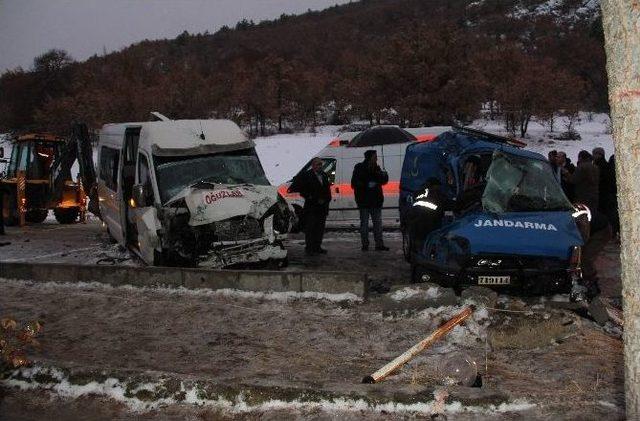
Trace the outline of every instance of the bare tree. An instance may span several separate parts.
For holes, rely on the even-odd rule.
[[[616,172],[618,183],[618,197],[621,222],[621,237],[622,241],[621,260],[625,325],[624,330],[626,418],[636,420],[640,418],[640,255],[637,251],[637,245],[640,241],[640,188],[636,185],[640,175],[640,25],[640,8],[636,0],[602,0],[603,23],[605,35],[605,46],[607,57],[607,70],[609,81],[609,97],[615,142],[616,162]]]

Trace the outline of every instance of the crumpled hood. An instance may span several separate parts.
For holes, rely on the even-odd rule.
[[[555,257],[565,259],[569,258],[569,247],[584,244],[581,235],[570,212],[518,212],[506,213],[498,215],[479,212],[465,216],[453,223],[448,230],[448,235],[468,238],[471,253],[512,254]]]
[[[194,226],[209,224],[238,216],[248,216],[259,219],[278,201],[278,192],[276,186],[246,185],[217,185],[212,188],[189,187],[185,189],[178,195],[170,200],[169,204],[183,198],[190,213],[189,225]]]

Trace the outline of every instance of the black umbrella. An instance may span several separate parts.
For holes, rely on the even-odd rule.
[[[405,143],[408,142],[416,141],[416,137],[404,130],[396,126],[377,126],[364,131],[354,137],[348,145],[350,147],[364,147],[389,144]]]

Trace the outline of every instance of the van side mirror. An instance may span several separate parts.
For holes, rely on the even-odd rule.
[[[132,196],[136,207],[143,207],[150,206],[149,199],[148,201],[149,193],[145,185],[141,184],[133,185]]]

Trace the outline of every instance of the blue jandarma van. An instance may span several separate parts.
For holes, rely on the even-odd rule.
[[[410,145],[407,149],[401,175],[399,203],[406,259],[411,262],[413,282],[432,281],[456,287],[475,285],[524,290],[536,293],[566,292],[581,279],[580,261],[581,251],[588,228],[589,210],[571,203],[554,177],[549,163],[542,155],[522,149],[521,145],[501,137],[473,130],[460,128],[439,135],[433,142]],[[440,182],[440,191],[455,204],[439,226],[412,245],[412,229],[407,222],[407,216],[417,197],[423,192],[426,181],[435,178]],[[476,162],[477,177],[475,185],[469,186],[465,181],[470,161]],[[468,194],[475,198],[469,201]]]

